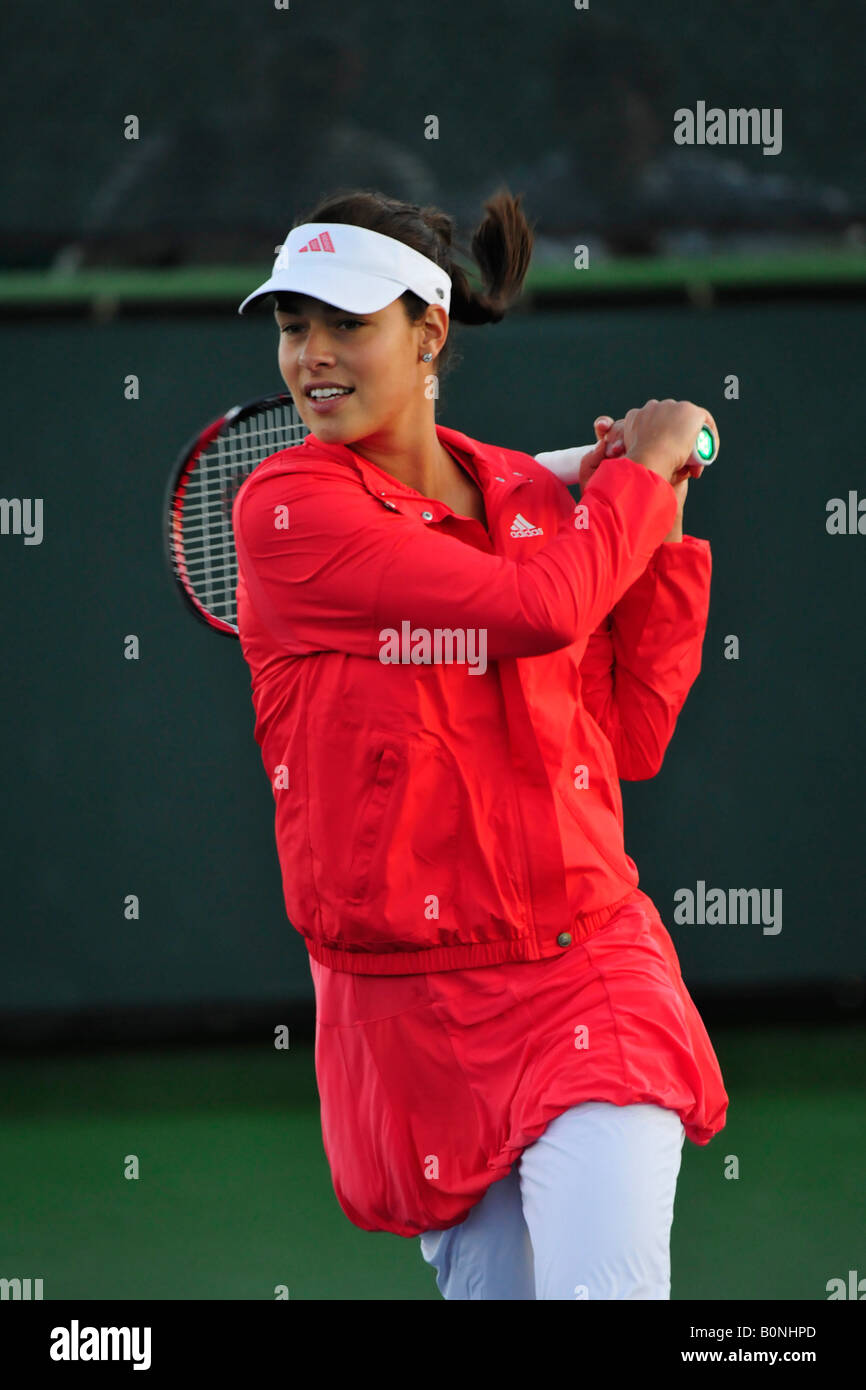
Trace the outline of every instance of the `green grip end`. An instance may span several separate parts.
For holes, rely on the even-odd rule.
[[[705,425],[699,430],[694,450],[695,457],[702,464],[712,463],[718,452],[718,445],[714,433]]]

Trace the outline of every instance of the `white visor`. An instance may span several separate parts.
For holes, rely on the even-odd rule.
[[[398,240],[356,225],[332,223],[328,224],[304,224],[291,230],[277,256],[270,278],[244,300],[237,311],[241,314],[251,302],[267,295],[293,291],[354,313],[372,313],[384,308],[409,289],[427,303],[437,303],[450,312],[451,277],[431,260]]]

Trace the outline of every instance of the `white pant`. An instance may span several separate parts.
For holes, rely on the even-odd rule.
[[[436,1285],[447,1300],[667,1300],[670,1296],[670,1237],[675,1193],[685,1133],[677,1112],[650,1104],[617,1105],[594,1101],[576,1105],[552,1120],[538,1140],[525,1149],[506,1177],[494,1183],[461,1224],[442,1231],[428,1231],[419,1237],[424,1259],[436,1268]]]

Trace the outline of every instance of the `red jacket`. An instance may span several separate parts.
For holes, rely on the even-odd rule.
[[[711,561],[709,542],[691,537],[663,545],[678,510],[671,484],[625,456],[604,460],[576,503],[565,484],[527,454],[482,443],[437,423],[437,435],[482,488],[490,530],[409,487],[343,445],[326,445],[314,435],[261,463],[238,492],[233,515],[239,570],[237,593],[239,636],[252,677],[255,734],[274,793],[277,841],[287,913],[315,960],[347,972],[402,975],[557,956],[598,929],[638,884],[637,867],[624,850],[620,781],[650,778],[658,771],[687,693],[698,674],[708,610]],[[418,631],[430,644],[420,665],[407,658]],[[382,660],[389,634],[400,663]],[[448,630],[465,638],[466,650],[449,647]]]

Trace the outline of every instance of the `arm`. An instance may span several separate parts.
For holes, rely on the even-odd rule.
[[[597,439],[594,445],[576,446],[568,449],[544,452],[535,455],[535,459],[568,486],[585,486],[604,457],[621,455],[626,453],[621,429],[623,421],[613,422],[609,416],[599,416],[594,423]],[[680,541],[683,537],[682,524],[682,512],[688,485],[688,477],[673,484],[679,503],[678,512],[673,527],[662,543]],[[690,467],[689,476],[700,477],[703,471],[704,465]]]
[[[642,780],[658,773],[685,699],[699,672],[709,605],[711,554],[708,541],[685,535],[680,543],[660,544],[644,571],[590,637],[580,669],[583,704],[611,741],[621,779]]]
[[[490,554],[385,509],[349,473],[310,466],[267,477],[253,473],[238,492],[233,517],[239,569],[259,618],[283,652],[337,651],[378,658],[382,631],[409,621],[414,628],[485,629],[488,658],[531,656],[553,651],[589,635],[640,574],[673,522],[676,508],[675,492],[665,479],[628,458],[605,459],[583,492],[582,503],[590,516],[587,529],[574,528],[574,507],[569,498],[556,534],[542,549],[521,562]],[[275,525],[275,509],[287,509],[290,526],[282,530]]]

